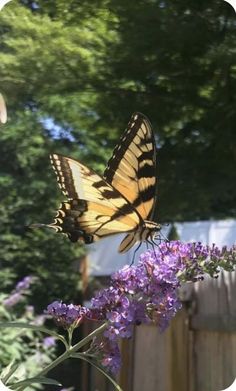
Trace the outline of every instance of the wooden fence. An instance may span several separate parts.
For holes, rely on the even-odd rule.
[[[136,327],[134,337],[130,340],[123,340],[121,347],[123,359],[123,364],[121,372],[117,380],[124,391],[213,391],[224,390],[232,384],[236,376],[236,273],[224,273],[217,279],[208,279],[200,283],[192,284],[191,288],[183,292],[183,308],[172,321],[171,325],[162,335],[154,325],[144,325]],[[82,391],[110,391],[114,389],[97,371],[85,366],[84,371]]]

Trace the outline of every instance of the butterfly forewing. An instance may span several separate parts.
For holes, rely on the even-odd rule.
[[[110,207],[111,205],[115,208],[127,208],[127,201],[115,188],[92,170],[78,161],[61,155],[54,154],[50,156],[52,164],[57,176],[58,183],[64,195],[65,195],[70,199],[83,199],[96,202]],[[131,205],[129,209],[132,209]]]
[[[150,122],[142,113],[134,113],[124,134],[115,148],[112,156],[108,163],[104,173],[104,179],[122,194],[137,211],[143,219],[151,219],[155,203],[156,193],[156,152],[154,136]]]

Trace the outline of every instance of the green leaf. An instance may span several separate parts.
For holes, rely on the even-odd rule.
[[[2,372],[0,377],[3,383],[6,384],[8,380],[11,376],[16,370],[18,368],[18,364],[15,364],[15,360],[14,360],[5,368],[4,368]]]
[[[0,322],[0,328],[5,328],[10,327],[8,328],[13,328],[30,329],[38,332],[42,332],[50,335],[60,340],[67,346],[67,343],[65,339],[62,335],[58,334],[55,332],[42,326],[40,326],[29,324],[22,322]]]
[[[26,386],[30,385],[34,383],[45,384],[52,385],[61,386],[63,385],[56,380],[50,378],[44,377],[36,377],[38,376],[34,377],[21,381],[18,382],[10,385],[10,387],[14,389],[19,387],[20,386]]]

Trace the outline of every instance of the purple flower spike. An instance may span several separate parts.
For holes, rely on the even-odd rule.
[[[12,307],[21,301],[22,301],[23,297],[21,293],[17,292],[13,293],[7,298],[8,299],[3,300],[3,303],[5,307]]]
[[[205,246],[200,243],[182,243],[178,241],[163,242],[153,250],[147,251],[141,255],[137,265],[125,266],[111,277],[111,287],[99,291],[91,301],[91,306],[89,310],[81,306],[67,305],[59,301],[55,301],[47,307],[46,313],[51,315],[57,323],[66,328],[77,326],[85,317],[89,320],[106,321],[107,325],[102,342],[98,344],[96,340],[91,345],[90,351],[107,369],[115,374],[119,371],[121,362],[119,349],[117,343],[119,338],[130,338],[135,325],[154,323],[162,331],[167,328],[171,320],[182,306],[178,296],[178,290],[182,282],[193,282],[201,280],[206,273],[213,277],[217,277],[221,268],[230,271],[235,270],[236,260],[236,245],[230,248],[224,247],[220,249],[216,246]]]
[[[30,276],[26,276],[22,280],[18,282],[15,288],[7,299],[4,300],[3,303],[6,307],[12,307],[14,306],[24,299],[24,298],[27,293],[29,288],[33,281],[35,281],[36,277]]]
[[[115,375],[119,372],[121,365],[121,357],[119,348],[117,344],[115,343],[113,343],[109,345],[109,349],[107,348],[104,354],[104,356],[102,360],[101,361],[102,365]]]
[[[43,345],[45,348],[49,348],[53,346],[55,346],[56,342],[56,339],[52,336],[47,336],[49,337],[45,337],[43,340]]]
[[[74,326],[78,326],[86,315],[90,312],[87,308],[78,305],[78,306],[71,304],[67,305],[59,301],[54,301],[54,302],[48,305],[46,310],[45,313],[51,315],[57,324],[60,325],[65,328],[68,328],[73,325]]]
[[[235,246],[228,251],[225,247],[221,250],[215,246],[205,246],[200,243],[182,243],[179,241],[163,242],[153,250],[149,250],[141,255],[137,265],[129,266],[124,267],[113,275],[111,281],[111,286],[97,293],[92,300],[91,314],[93,314],[93,318],[108,320],[109,324],[104,336],[113,341],[120,337],[130,337],[132,333],[132,326],[147,323],[154,322],[159,326],[160,330],[164,330],[168,325],[171,319],[181,307],[177,292],[182,282],[201,280],[206,272],[215,278],[219,272],[219,267],[223,265],[225,269],[231,270],[236,263],[236,248]],[[226,259],[228,260],[227,266]]]
[[[31,276],[27,276],[22,279],[22,280],[18,282],[15,288],[15,289],[17,292],[24,291],[28,289],[29,289],[30,285],[35,281],[35,277]]]

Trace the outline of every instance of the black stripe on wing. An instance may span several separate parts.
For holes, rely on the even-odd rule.
[[[116,147],[112,156],[108,163],[104,173],[104,179],[120,192],[136,209],[143,219],[148,219],[152,217],[154,207],[156,200],[156,151],[154,135],[149,121],[142,113],[134,113],[132,116],[127,128]]]
[[[51,154],[53,155],[50,155],[50,160],[53,168],[56,174],[58,184],[63,194],[67,196],[69,198],[74,199],[79,198],[79,196],[74,184],[74,181],[71,169],[67,159],[60,155],[55,154]]]

